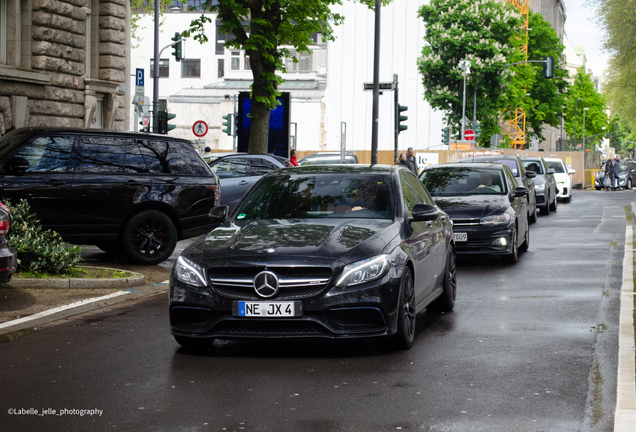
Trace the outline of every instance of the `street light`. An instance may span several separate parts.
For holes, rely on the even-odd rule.
[[[585,127],[585,115],[587,110],[589,110],[589,107],[585,107],[587,108],[584,108],[583,117],[583,133],[582,154],[582,175],[583,173],[582,182],[582,190],[586,189],[585,188],[584,186],[585,176]]]
[[[575,104],[575,130],[574,143],[576,146],[577,142],[577,123],[578,105],[578,101],[582,101],[582,99],[576,99]]]
[[[458,65],[459,69],[463,71],[464,75],[463,94],[463,105],[462,110],[461,129],[461,133],[460,140],[464,140],[465,126],[465,121],[464,123],[465,116],[466,94],[466,77],[470,72],[471,62],[467,60],[461,60]]]

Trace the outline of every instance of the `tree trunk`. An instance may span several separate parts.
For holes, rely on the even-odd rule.
[[[268,154],[268,148],[269,126],[270,116],[270,111],[265,104],[254,101],[257,95],[256,84],[255,84],[252,96],[251,123],[249,141],[248,153],[261,154]]]

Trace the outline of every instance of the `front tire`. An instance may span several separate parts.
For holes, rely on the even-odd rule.
[[[504,260],[508,263],[510,264],[514,264],[518,262],[518,246],[517,231],[517,227],[515,224],[515,227],[513,231],[513,239],[512,252],[507,255],[504,256]]]
[[[413,277],[410,268],[406,267],[403,273],[402,282],[399,294],[398,309],[398,317],[397,330],[396,334],[387,339],[381,341],[380,345],[386,347],[397,349],[408,349],[412,347],[414,339],[416,322],[415,299]]]
[[[177,231],[172,221],[166,214],[156,210],[146,210],[133,215],[126,224],[123,231],[123,244],[127,255],[134,261],[140,264],[151,265],[157,264],[166,260],[172,253],[176,247],[177,239]]]
[[[527,226],[525,236],[524,243],[519,246],[519,250],[524,252],[528,250],[529,246],[529,240],[530,242],[529,233],[529,226]]]
[[[549,202],[549,193],[546,198],[546,204],[545,206],[541,208],[541,214],[544,215],[549,215],[550,213],[550,209],[551,205]]]
[[[530,223],[536,223],[538,219],[538,211],[536,206],[535,204],[534,210],[528,216]]]
[[[443,286],[444,292],[426,308],[442,312],[448,312],[453,311],[456,300],[456,290],[457,286],[456,271],[456,257],[455,250],[451,248],[447,258],[444,277]]]
[[[550,205],[550,209],[552,212],[556,212],[557,210],[557,197],[555,193],[553,201]]]
[[[632,188],[632,182],[631,177],[629,180],[628,178],[627,185],[626,189],[628,190],[631,190]]]

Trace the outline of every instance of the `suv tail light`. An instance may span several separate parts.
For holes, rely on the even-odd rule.
[[[6,235],[9,231],[11,224],[11,222],[7,220],[3,220],[5,221],[0,221],[0,235]]]

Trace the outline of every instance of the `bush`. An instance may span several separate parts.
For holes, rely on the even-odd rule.
[[[59,234],[51,230],[43,230],[36,214],[32,212],[27,200],[22,200],[15,205],[9,202],[5,203],[12,212],[13,222],[8,237],[9,245],[17,249],[17,271],[56,274],[65,273],[81,260],[81,247],[73,246],[63,240]]]

